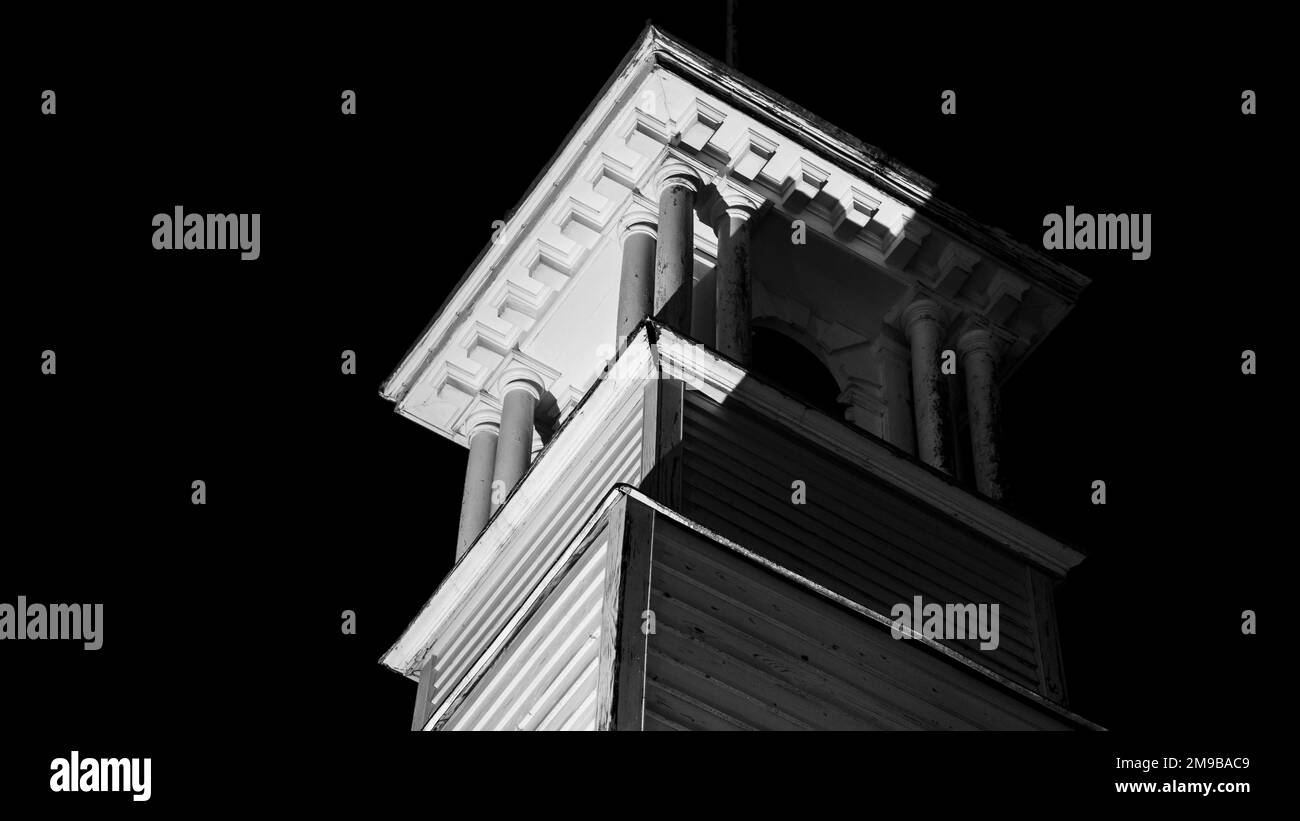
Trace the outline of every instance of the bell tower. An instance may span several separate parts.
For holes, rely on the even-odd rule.
[[[412,729],[1062,729],[1095,727],[1069,709],[1052,589],[1083,556],[1005,509],[999,443],[999,387],[1070,311],[1088,279],[935,198],[930,181],[707,56],[649,25],[517,208],[383,387],[397,412],[469,449],[459,530],[426,549],[456,551],[456,564],[381,661],[417,684]]]

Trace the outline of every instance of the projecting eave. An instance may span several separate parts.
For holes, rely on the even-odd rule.
[[[473,304],[472,296],[480,292],[485,284],[482,273],[497,269],[508,236],[517,243],[520,233],[513,217],[534,210],[547,200],[558,177],[572,174],[572,164],[577,160],[578,148],[587,146],[579,137],[588,138],[598,130],[597,123],[606,122],[612,114],[613,102],[626,94],[628,88],[650,69],[658,30],[648,24],[617,68],[562,141],[560,147],[530,184],[523,199],[507,213],[507,225],[498,242],[489,241],[457,283],[444,303],[380,388],[380,394],[391,401],[400,402],[410,387],[411,380],[426,367],[441,347],[436,341],[444,338],[450,328],[456,327],[464,312],[460,307]]]
[[[778,130],[791,136],[824,158],[866,178],[960,240],[1029,274],[1072,304],[1091,279],[1034,248],[1014,240],[1001,229],[987,225],[933,195],[934,182],[897,161],[882,150],[859,139],[722,62],[651,26],[642,37],[653,39],[652,52],[658,64],[681,75],[699,87],[717,95]]]
[[[991,325],[1006,348],[1000,376],[1009,375],[1068,313],[1088,279],[933,198],[933,185],[925,178],[729,68],[649,26],[496,234],[380,390],[397,412],[464,446],[467,420],[499,407],[503,375],[527,369],[546,397],[540,415],[561,422],[584,395],[613,354],[622,226],[630,219],[657,214],[658,175],[667,167],[684,168],[700,179],[714,201],[760,204],[840,248],[862,276],[853,282],[875,281],[873,293],[889,293],[887,304],[846,335],[838,321],[822,323],[834,339],[821,341],[833,349],[884,338],[910,302],[921,297],[940,303],[956,333],[971,323]],[[694,227],[695,279],[716,265],[716,235],[697,210]],[[872,382],[865,360],[847,375]]]

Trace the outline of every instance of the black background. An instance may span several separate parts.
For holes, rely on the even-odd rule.
[[[393,413],[379,387],[635,41],[647,18],[709,54],[724,53],[722,3],[444,9],[431,19],[318,20],[275,41],[247,33],[200,46],[184,28],[148,39],[10,51],[4,84],[6,224],[3,343],[7,536],[0,561],[0,601],[104,602],[104,648],[92,654],[73,642],[5,642],[0,648],[0,681],[7,795],[81,804],[130,803],[124,796],[51,796],[48,760],[68,754],[154,757],[154,807],[227,796],[211,773],[262,786],[272,798],[395,799],[422,772],[436,781],[608,757],[586,745],[562,742],[425,741],[407,734],[415,687],[377,662],[451,567],[465,451]],[[1267,587],[1282,574],[1292,446],[1281,408],[1292,268],[1281,190],[1284,95],[1257,17],[1247,33],[1109,18],[1095,31],[1036,17],[971,23],[909,6],[751,7],[742,10],[740,70],[937,182],[939,197],[1035,246],[1046,212],[1152,212],[1152,259],[1133,262],[1125,252],[1049,252],[1094,280],[1076,309],[1004,389],[1010,507],[1089,555],[1058,594],[1072,709],[1114,731],[1102,740],[888,740],[914,762],[954,755],[977,761],[995,744],[1042,784],[1083,796],[1112,793],[1113,756],[1252,755],[1257,777],[1277,711],[1279,602]],[[152,250],[150,217],[180,204],[189,212],[261,212],[262,258]],[[853,742],[780,738],[759,744],[768,762],[811,758],[845,766],[844,749],[891,767],[890,753]],[[1261,635],[1241,636],[1240,612],[1260,613]],[[43,88],[58,91],[58,115],[39,115]],[[1260,375],[1241,375],[1241,351],[1259,352]],[[339,114],[343,88],[358,92],[358,116]],[[1241,115],[1241,89],[1257,91],[1260,114]],[[939,114],[940,92],[957,90],[957,116]],[[1089,504],[1092,480],[1108,482],[1108,505]],[[207,481],[207,506],[190,505],[192,480]],[[356,351],[359,375],[340,374],[342,350]],[[40,374],[40,353],[57,351],[58,375]],[[342,610],[357,611],[358,635],[341,635]],[[642,748],[616,741],[633,768]]]

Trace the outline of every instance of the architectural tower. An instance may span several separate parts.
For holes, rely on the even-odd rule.
[[[1093,726],[1068,710],[1052,588],[1083,556],[1003,508],[998,435],[999,386],[1072,308],[1087,279],[933,197],[929,181],[719,63],[649,26],[496,238],[485,250],[382,389],[399,413],[469,449],[455,565],[382,662],[418,684],[413,729],[1057,729]],[[800,347],[831,392],[802,396],[758,340]]]

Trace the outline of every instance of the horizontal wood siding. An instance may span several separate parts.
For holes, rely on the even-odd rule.
[[[501,569],[493,573],[498,582],[468,598],[444,630],[434,636],[429,652],[437,656],[435,691],[430,708],[431,714],[521,606],[561,552],[588,521],[595,507],[615,484],[637,482],[641,469],[642,398],[639,391],[629,394],[626,402],[616,409],[579,462],[575,464],[563,489],[552,494],[523,520],[500,553]]]
[[[1070,725],[1044,707],[1014,695],[1009,688],[911,641],[891,639],[888,626],[854,611],[662,515],[655,521],[651,590],[656,629],[648,641],[644,727],[648,730],[835,729],[1070,729]]]
[[[441,729],[452,730],[591,730],[595,728],[597,695],[597,649],[599,644],[608,534],[603,530],[540,604]]]
[[[910,605],[918,594],[926,604],[998,603],[1000,647],[990,652],[978,649],[978,640],[956,640],[948,643],[1005,677],[1036,690],[1041,687],[1029,588],[1024,561],[979,535],[776,424],[737,407],[720,405],[695,391],[687,391],[684,427],[683,515],[765,557],[886,616],[898,602]],[[806,504],[793,503],[794,482],[804,482]]]

